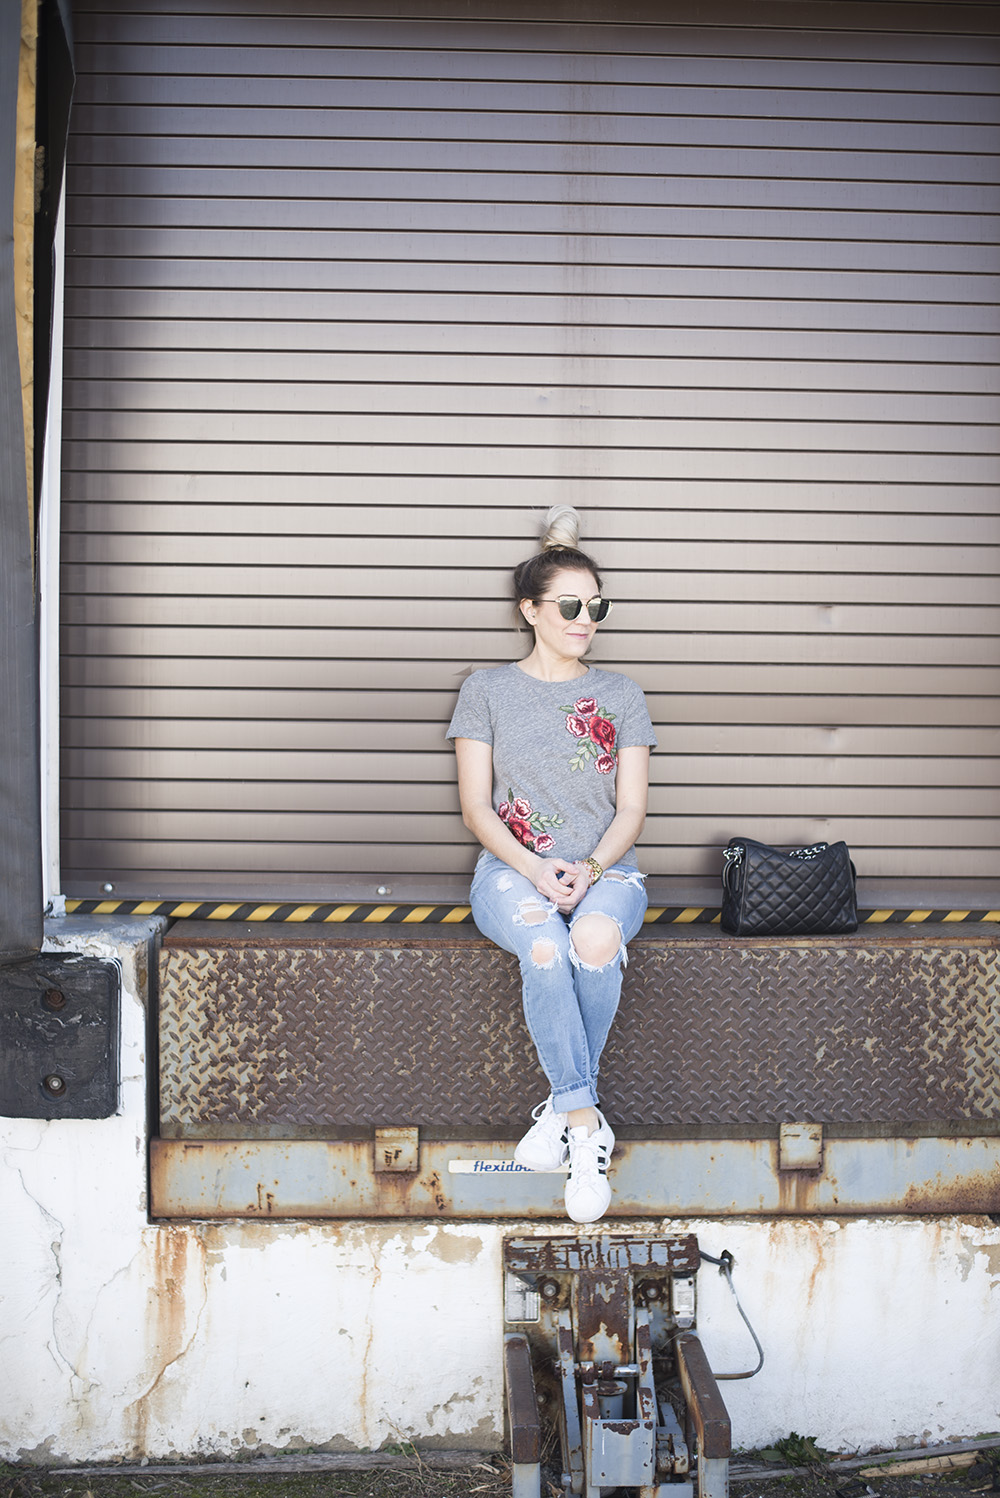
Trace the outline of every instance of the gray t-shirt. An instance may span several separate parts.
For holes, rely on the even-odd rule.
[[[593,667],[574,681],[550,683],[538,680],[514,663],[474,672],[464,683],[446,737],[474,739],[493,746],[493,808],[521,843],[546,857],[558,856],[573,862],[591,855],[615,814],[615,774],[618,749],[657,744],[641,688],[627,676]],[[617,862],[629,867],[637,867],[633,848]]]

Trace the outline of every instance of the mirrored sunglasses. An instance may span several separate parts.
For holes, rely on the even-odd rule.
[[[572,595],[562,595],[553,599],[542,599],[538,602],[556,602],[562,618],[568,621],[576,620],[585,607],[592,623],[600,623],[607,618],[612,608],[612,601],[597,595],[585,603],[582,599]]]

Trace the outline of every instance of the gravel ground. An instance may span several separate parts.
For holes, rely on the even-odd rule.
[[[501,1454],[478,1459],[453,1453],[444,1467],[439,1453],[425,1453],[423,1457],[391,1457],[392,1465],[362,1470],[283,1470],[262,1462],[245,1464],[245,1470],[235,1472],[230,1464],[218,1472],[179,1464],[170,1470],[130,1466],[113,1474],[84,1467],[59,1471],[0,1464],[0,1498],[135,1498],[136,1493],[179,1498],[474,1498],[507,1498],[511,1491],[509,1464]],[[1000,1492],[1000,1449],[978,1452],[974,1465],[946,1472],[908,1474],[883,1465],[876,1475],[861,1476],[858,1468],[834,1470],[822,1462],[786,1471],[749,1453],[734,1457],[730,1498],[959,1498]],[[544,1498],[559,1498],[556,1487],[543,1484]]]

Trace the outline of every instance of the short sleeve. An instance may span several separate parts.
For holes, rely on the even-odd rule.
[[[625,748],[641,746],[656,747],[658,741],[653,728],[643,692],[637,683],[626,677],[627,686],[625,708],[617,738],[618,748]]]
[[[492,745],[494,741],[492,722],[482,672],[475,672],[463,682],[456,707],[445,735],[451,741],[460,737],[479,741]]]

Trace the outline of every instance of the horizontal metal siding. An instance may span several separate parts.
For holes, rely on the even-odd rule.
[[[998,44],[995,6],[866,5],[754,7],[725,5],[615,8],[614,24],[573,23],[565,5],[526,23],[514,5],[479,21],[361,14],[267,17],[265,4],[205,5],[180,19],[163,0],[134,15],[126,3],[79,8],[77,97],[71,157],[64,488],[64,888],[70,893],[332,896],[456,897],[472,860],[441,735],[462,674],[518,653],[504,603],[508,569],[531,548],[537,512],[558,499],[578,503],[619,607],[595,655],[643,684],[660,732],[644,851],[656,898],[693,898],[715,878],[719,847],[736,830],[787,843],[846,836],[873,895],[962,903],[1000,889],[997,826],[997,374]]]

